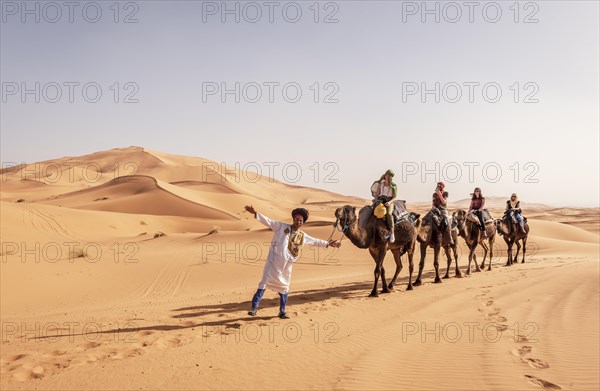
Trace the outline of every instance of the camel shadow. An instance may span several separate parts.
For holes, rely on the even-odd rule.
[[[349,283],[328,287],[302,290],[293,292],[290,296],[288,304],[295,305],[300,305],[306,303],[316,303],[323,302],[330,299],[351,300],[360,299],[368,299],[368,294],[372,288],[372,282],[365,281],[363,282]],[[177,319],[197,318],[217,314],[222,317],[226,314],[249,310],[251,296],[245,301],[183,307],[171,310],[178,313],[171,317]],[[279,297],[273,298],[264,298],[261,302],[261,310],[272,308],[277,308],[279,305]],[[398,278],[394,291],[399,291],[404,292],[405,287],[408,283],[408,276]],[[432,282],[435,275],[434,271],[423,272],[422,279],[425,285],[430,282]],[[256,317],[247,319],[258,319]]]

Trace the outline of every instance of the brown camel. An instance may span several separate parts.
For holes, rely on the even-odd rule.
[[[382,293],[390,293],[402,268],[401,255],[408,253],[409,267],[409,278],[407,290],[412,290],[413,255],[417,233],[411,221],[405,220],[395,225],[395,241],[391,244],[388,239],[389,231],[385,220],[374,217],[372,211],[364,211],[371,206],[364,206],[357,216],[355,207],[348,205],[335,210],[336,224],[343,233],[357,247],[368,250],[375,262],[374,277],[374,285],[369,297],[378,297],[377,286],[380,275],[382,280]],[[386,285],[385,271],[383,265],[384,258],[388,250],[392,252],[396,265],[396,271],[390,283]],[[420,215],[410,212],[410,219],[417,222]],[[359,221],[359,216],[369,216],[364,223]]]
[[[449,238],[444,235],[441,228],[443,217],[437,208],[434,212],[429,211],[419,223],[418,237],[417,238],[420,244],[420,259],[418,275],[414,285],[418,286],[422,283],[421,279],[425,261],[427,247],[430,246],[434,249],[434,266],[436,275],[434,283],[440,283],[442,282],[439,276],[439,256],[440,250],[443,246],[447,260],[447,269],[444,278],[449,278],[449,271],[452,263],[452,259],[450,253],[450,249],[452,249],[455,263],[455,277],[461,278],[462,274],[458,267],[457,243],[458,235],[458,230],[453,226],[450,231],[454,244],[450,244]]]
[[[530,229],[525,218],[524,226],[525,232],[522,232],[519,224],[515,223],[509,215],[506,213],[503,219],[497,219],[495,222],[496,228],[498,232],[504,239],[507,245],[507,251],[508,257],[506,266],[510,266],[514,263],[518,263],[518,257],[521,246],[520,242],[522,242],[523,250],[522,263],[525,263],[526,247],[528,236]],[[514,259],[512,256],[512,249],[514,243],[518,247]]]
[[[473,260],[475,264],[477,273],[478,272],[485,268],[485,260],[489,251],[489,262],[488,271],[492,270],[491,266],[493,255],[493,247],[496,235],[496,229],[495,222],[491,221],[485,224],[485,229],[488,237],[483,236],[483,231],[479,229],[479,224],[467,218],[467,212],[463,210],[458,210],[453,213],[453,217],[456,221],[458,230],[460,235],[465,241],[469,249],[468,264],[466,272],[468,276],[471,272],[471,261]],[[483,259],[480,267],[477,262],[475,251],[478,245],[481,245],[484,251]]]

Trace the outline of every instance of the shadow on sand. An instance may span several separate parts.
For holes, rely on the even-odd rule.
[[[36,337],[35,339],[44,339],[62,337],[82,336],[92,334],[134,333],[144,331],[169,331],[220,326],[225,326],[229,328],[239,328],[246,322],[275,319],[277,311],[268,311],[270,307],[277,308],[279,304],[279,298],[264,298],[261,302],[261,310],[274,313],[272,316],[258,316],[250,317],[245,314],[249,308],[251,296],[242,301],[225,303],[202,305],[178,308],[171,311],[176,313],[170,317],[174,319],[191,319],[181,324],[167,325],[163,324],[147,326],[118,328],[98,331],[95,327],[93,331],[86,333],[80,333],[53,335]],[[368,298],[367,296],[372,288],[372,281],[358,282],[314,289],[302,290],[293,292],[288,303],[295,305],[306,303],[316,303],[323,302],[329,299],[354,300],[378,300],[378,298]],[[408,282],[408,275],[403,278],[399,278],[395,287],[395,291],[405,294],[416,294],[421,287],[417,287],[411,292],[405,292],[404,290]],[[227,318],[211,321],[202,321],[202,317],[218,314],[221,318],[227,315],[240,312],[244,313],[244,317]],[[426,284],[432,282],[435,275],[434,271],[423,272],[423,280]]]

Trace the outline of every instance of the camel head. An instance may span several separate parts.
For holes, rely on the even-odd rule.
[[[439,229],[443,219],[443,217],[439,211],[435,210],[436,211],[430,211],[426,213],[421,222],[419,218],[420,225],[415,227],[418,227],[417,238],[420,242],[425,242],[427,237],[429,236],[429,232],[432,228],[432,225]]]
[[[457,223],[458,228],[460,229],[466,221],[466,216],[467,214],[465,210],[460,209],[456,211],[455,210],[452,214],[452,217]]]
[[[419,224],[421,225],[417,227],[417,240],[420,242],[426,242],[428,236],[431,229],[431,226],[428,224]]]
[[[417,240],[420,242],[425,242],[428,236],[431,229],[431,225],[433,220],[433,216],[431,212],[429,212],[421,219],[420,217],[415,225],[417,229]],[[440,224],[435,222],[434,222],[434,224]]]
[[[356,211],[356,207],[348,205],[344,206],[336,209],[335,213],[336,221],[336,227],[339,223],[342,228],[344,226],[348,226],[356,222],[358,218]]]
[[[502,219],[495,219],[494,222],[494,224],[498,233],[502,236],[507,235],[509,230],[507,226]]]
[[[421,224],[421,221],[420,214],[412,212],[409,212],[410,220],[411,220],[416,228],[419,228]]]

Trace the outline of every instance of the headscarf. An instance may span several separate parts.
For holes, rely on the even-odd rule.
[[[512,193],[511,198],[510,197],[509,202],[511,206],[511,208],[515,208],[519,201],[519,199],[516,193]],[[515,198],[514,203],[512,199],[512,198],[514,196]]]
[[[295,218],[296,215],[300,215],[304,218],[303,219],[305,223],[308,219],[309,217],[309,212],[304,208],[296,208],[291,212],[292,218]]]
[[[393,194],[392,198],[396,198],[397,194],[397,185],[393,182],[394,172],[392,169],[388,169],[380,178],[378,182],[380,183],[385,179],[385,175],[389,175],[390,176],[389,180],[391,189],[392,189]]]

